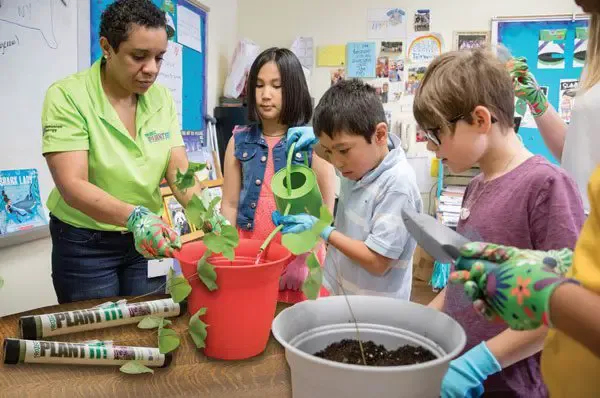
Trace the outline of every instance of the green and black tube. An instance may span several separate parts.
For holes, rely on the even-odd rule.
[[[171,353],[161,354],[158,348],[122,346],[101,343],[78,343],[32,340],[6,338],[3,345],[4,355],[4,364],[16,364],[27,363],[67,365],[88,365],[119,366],[134,360],[148,367],[168,367],[173,359]]]
[[[52,336],[106,328],[139,322],[143,318],[148,316],[165,317],[174,317],[184,314],[187,309],[186,302],[176,303],[171,298],[137,303],[115,303],[110,306],[103,306],[86,309],[31,316],[24,316],[19,319],[19,332],[22,339],[35,340]]]

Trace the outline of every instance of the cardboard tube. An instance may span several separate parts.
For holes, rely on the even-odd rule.
[[[29,340],[6,338],[3,345],[4,351],[4,364],[17,364],[22,363],[87,365],[119,366],[129,361],[135,360],[148,367],[168,367],[172,360],[171,354],[161,354],[158,348],[121,346],[97,343],[77,343]]]
[[[20,337],[24,339],[35,340],[46,337],[106,328],[138,322],[146,316],[173,317],[183,314],[187,309],[186,302],[176,303],[171,298],[159,300],[135,303],[118,303],[109,307],[101,307],[48,314],[20,317],[19,322]]]

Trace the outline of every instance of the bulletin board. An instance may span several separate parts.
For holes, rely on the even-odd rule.
[[[582,71],[581,50],[585,45],[577,36],[582,30],[577,28],[587,27],[590,20],[585,16],[564,15],[566,16],[545,16],[525,18],[508,17],[492,19],[492,43],[501,44],[507,48],[514,57],[527,57],[529,68],[536,78],[540,86],[546,90],[549,101],[568,124],[574,99],[573,94],[574,90],[567,91],[566,88],[576,89]],[[519,133],[525,145],[532,153],[541,155],[554,163],[558,163],[546,146],[528,110],[521,122]],[[556,37],[552,41],[546,36],[558,33],[565,33],[564,38]],[[577,51],[578,57],[574,56]]]
[[[207,90],[206,77],[207,57],[206,53],[207,45],[207,11],[198,4],[192,0],[152,0],[157,6],[166,11],[168,25],[174,26],[175,34],[168,48],[175,47],[181,50],[181,74],[179,87],[170,87],[181,117],[182,130],[200,132],[205,129],[205,118],[207,107]],[[91,63],[95,62],[101,55],[101,51],[99,43],[99,27],[102,12],[115,0],[92,0],[90,4],[90,45]],[[163,66],[161,70],[165,69],[163,60]],[[161,84],[160,77],[157,81]],[[180,90],[179,94],[176,90]]]

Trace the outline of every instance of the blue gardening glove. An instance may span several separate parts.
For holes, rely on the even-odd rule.
[[[489,376],[501,371],[501,366],[493,355],[489,350],[484,341],[450,363],[450,367],[442,381],[441,398],[463,398],[479,397],[484,393],[483,383]]]
[[[315,136],[312,126],[306,126],[302,127],[293,127],[288,129],[286,139],[286,151],[288,151],[294,141],[296,143],[295,152],[307,151],[312,148],[312,146],[318,142],[318,140]]]
[[[275,226],[283,225],[282,234],[287,234],[289,233],[298,234],[312,229],[315,224],[320,220],[315,217],[307,214],[290,215],[284,216],[278,211],[274,211],[272,214],[272,221]],[[331,226],[327,226],[320,234],[321,238],[327,242],[331,233],[335,228]]]

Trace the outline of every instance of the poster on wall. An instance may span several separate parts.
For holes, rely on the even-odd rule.
[[[587,27],[576,27],[574,43],[573,68],[583,68],[586,58],[587,53],[588,37],[589,33]]]
[[[540,36],[538,46],[538,69],[565,69],[565,47],[566,29],[546,29],[540,31]]]
[[[423,35],[418,35],[414,37],[410,44],[407,57],[409,62],[414,63],[430,63],[431,61],[442,53],[443,43],[441,35],[434,33]]]
[[[416,11],[414,17],[414,32],[424,32],[430,30],[430,9],[422,9]]]
[[[467,32],[454,32],[454,49],[459,50],[479,48],[483,48],[489,45],[489,32],[485,31],[469,31]]]
[[[36,169],[20,169],[16,170],[0,170],[0,236],[14,232],[23,231],[48,224],[43,208],[39,188],[38,173]]]
[[[355,42],[353,43],[348,43],[346,47],[347,51],[346,61],[347,59],[347,76],[351,78],[367,78],[376,77],[376,64],[377,62],[375,42]]]
[[[572,110],[574,105],[576,92],[579,86],[579,79],[561,79],[560,84],[559,109],[559,114],[565,123],[570,123],[571,119]]]
[[[368,9],[367,14],[367,37],[370,39],[401,39],[406,37],[407,27],[407,22],[406,13],[401,8],[378,8],[376,9]]]

